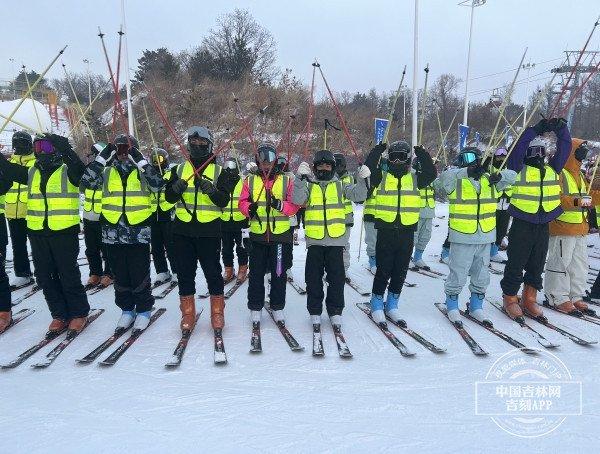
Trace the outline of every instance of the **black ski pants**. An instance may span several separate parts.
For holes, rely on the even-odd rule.
[[[549,224],[534,224],[514,217],[508,236],[509,243],[507,250],[508,261],[505,267],[504,276],[500,283],[502,290],[505,295],[513,296],[517,294],[522,283],[541,290],[543,286],[542,274],[544,270],[548,248],[549,236]]]
[[[377,270],[373,281],[372,294],[383,296],[387,287],[389,292],[397,294],[401,292],[407,273],[414,243],[414,230],[410,229],[378,229],[376,246]]]
[[[156,273],[168,272],[169,268],[167,262],[167,257],[171,267],[172,273],[177,273],[177,269],[175,261],[173,240],[172,233],[172,221],[156,221],[151,224],[151,251]]]
[[[28,254],[27,245],[27,226],[26,219],[9,219],[8,222],[11,239],[11,242],[13,254],[14,274],[18,277],[27,277],[32,275]]]
[[[154,302],[154,298],[151,293],[150,272],[150,248],[148,244],[106,244],[106,248],[110,263],[111,263],[114,276],[115,302],[118,307],[125,311],[135,311],[139,313],[150,311]]]
[[[90,276],[94,275],[98,276],[107,275],[112,276],[111,268],[107,256],[105,244],[102,241],[102,230],[100,221],[92,221],[84,218],[83,223],[85,248],[86,246],[85,254],[88,260]],[[103,265],[103,259],[104,261],[104,268]]]
[[[87,316],[90,308],[88,303],[87,296],[81,281],[81,275],[77,260],[79,252],[79,242],[78,233],[63,233],[57,232],[50,235],[44,234],[37,235],[32,233],[29,237],[37,283],[42,289],[52,317],[67,320],[73,318]]]
[[[506,236],[508,229],[510,220],[510,216],[507,210],[496,210],[496,238],[495,245],[500,246],[504,237]]]
[[[6,251],[6,244],[0,246],[0,312],[6,312],[11,311],[11,293],[9,283],[9,279],[5,269]],[[3,216],[2,217],[2,222],[5,222]]]
[[[285,306],[287,275],[287,264],[291,262],[293,244],[289,243],[264,243],[253,240],[250,252],[248,296],[248,309],[258,311],[262,309],[264,305],[265,296],[264,275],[270,273],[271,282],[269,299],[272,310],[282,310]]]
[[[238,265],[248,265],[248,252],[246,248],[248,242],[249,242],[248,238],[242,240],[242,233],[240,229],[239,231],[222,231],[222,253],[223,263],[225,267],[234,267],[234,246],[238,261]]]
[[[196,290],[195,285],[195,280],[198,261],[205,276],[207,285],[210,295],[223,295],[224,291],[224,285],[220,260],[221,237],[190,237],[174,233],[173,238],[175,255],[177,262],[179,294],[181,296],[195,295]]]
[[[312,245],[308,247],[305,265],[305,278],[307,293],[307,308],[310,315],[321,315],[323,306],[324,292],[324,288],[323,276],[325,271],[327,283],[326,309],[329,316],[341,315],[344,308],[344,297],[345,271],[343,259],[343,246],[322,246]]]

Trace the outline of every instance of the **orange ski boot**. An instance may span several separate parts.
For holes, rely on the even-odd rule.
[[[223,329],[224,325],[224,310],[225,304],[223,295],[210,295],[211,313],[211,323],[214,330]]]
[[[192,330],[195,324],[196,320],[195,295],[188,295],[184,296],[180,296],[180,309],[182,316],[180,326],[182,330]]]

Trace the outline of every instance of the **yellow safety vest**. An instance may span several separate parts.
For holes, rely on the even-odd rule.
[[[422,203],[416,177],[410,172],[402,176],[400,180],[388,172],[384,172],[375,198],[376,212],[375,217],[384,222],[391,223],[396,221],[397,215],[401,224],[406,226],[416,224],[419,219],[419,214]]]
[[[364,208],[363,215],[370,215],[375,216],[376,212],[376,208],[375,199],[376,201],[377,188],[375,188],[372,192],[371,196],[367,198],[364,204]]]
[[[272,234],[281,234],[287,232],[290,228],[290,222],[289,217],[271,207],[267,213],[266,193],[269,192],[275,197],[282,201],[286,201],[289,177],[284,174],[275,178],[271,190],[269,191],[264,187],[264,183],[261,177],[256,175],[248,175],[248,182],[249,192],[253,201],[258,204],[257,211],[258,221],[256,216],[250,219],[250,232],[257,234],[264,234],[267,230],[267,224]]]
[[[480,191],[478,194],[475,187],[470,179],[464,178],[458,181],[456,188],[449,196],[450,205],[449,208],[449,226],[451,229],[464,234],[473,234],[477,232],[478,227],[485,233],[492,231],[496,226],[496,218],[497,194],[494,185],[490,185],[489,179],[485,175],[480,178]]]
[[[208,195],[198,191],[194,183],[194,177],[192,177],[194,170],[192,166],[188,161],[177,166],[176,172],[179,178],[184,179],[190,183],[176,204],[176,217],[183,222],[190,222],[195,214],[197,220],[201,223],[208,223],[220,218],[222,213],[222,209],[213,203]],[[222,167],[211,162],[202,172],[202,176],[216,184],[219,175]]]
[[[562,174],[562,191],[563,195],[566,195],[579,198],[587,194],[587,187],[583,177],[581,177],[582,188],[579,188],[575,179],[567,170],[563,169]],[[573,224],[582,224],[586,219],[587,209],[580,207],[572,207],[574,208],[564,209],[564,211],[557,219],[563,222]]]
[[[27,199],[28,189],[26,185],[14,182],[6,194],[5,201],[4,201],[6,216],[7,219],[25,219],[27,214]],[[14,154],[10,159],[10,162],[15,163],[30,168],[33,166],[36,161],[33,153],[26,155],[18,155]]]
[[[232,220],[237,222],[245,219],[245,216],[239,211],[238,206],[239,197],[241,193],[243,185],[243,180],[240,178],[234,189],[229,202],[228,206],[224,210],[221,216],[221,219],[226,222]]]
[[[526,213],[534,214],[538,212],[541,206],[545,212],[550,212],[560,206],[560,186],[559,177],[552,167],[546,165],[544,178],[542,182],[540,169],[527,165],[526,164],[519,174],[513,186],[513,194],[511,198],[511,204],[516,208]]]
[[[353,208],[352,201],[348,199],[342,194],[343,201],[344,205],[344,210],[346,215],[353,213]],[[342,187],[346,185],[350,185],[354,184],[354,180],[352,176],[348,175],[345,175],[341,180],[341,181],[343,185]]]
[[[156,212],[158,206],[164,212],[171,210],[175,205],[175,204],[168,202],[165,197],[164,190],[161,189],[158,193],[151,193],[151,199],[153,212]],[[166,182],[170,180],[171,175],[171,171],[169,170],[163,174],[163,178]]]
[[[28,198],[26,219],[28,228],[36,231],[44,229],[44,223],[46,219],[48,228],[54,231],[66,229],[79,224],[80,220],[79,213],[79,189],[68,180],[67,168],[64,163],[50,175],[46,184],[45,195],[41,191],[41,172],[35,167],[31,167],[28,172]]]
[[[92,189],[86,188],[84,191],[84,201],[83,208],[84,212],[91,212],[95,213],[99,215],[102,211],[102,189]]]
[[[435,205],[434,190],[432,185],[430,185],[425,188],[418,190],[420,191],[421,199],[421,208],[429,207],[430,208],[435,208]]]
[[[334,238],[341,237],[346,232],[345,213],[345,207],[343,199],[343,189],[342,182],[338,181],[329,182],[324,191],[320,184],[316,183],[309,183],[309,197],[306,208],[304,217],[305,235],[310,238],[319,240],[325,238],[325,228],[329,237]]]
[[[136,225],[141,223],[148,219],[153,212],[152,208],[151,195],[145,179],[137,168],[131,171],[128,177],[124,188],[121,176],[115,167],[109,166],[104,169],[103,178],[102,203],[102,215],[106,221],[113,225],[118,223],[122,215],[126,215],[125,216],[129,225]]]

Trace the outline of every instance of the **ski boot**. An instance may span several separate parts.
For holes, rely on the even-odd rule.
[[[447,248],[442,248],[440,256],[440,262],[445,264],[448,265],[449,263],[449,258],[450,250]]]
[[[596,316],[596,312],[594,310],[590,309],[588,305],[582,300],[577,300],[579,301],[574,301],[573,304],[577,310],[581,311],[583,314],[592,316]]]
[[[388,289],[387,298],[385,304],[385,314],[390,317],[393,321],[402,325],[406,327],[406,322],[401,318],[400,313],[398,307],[400,294],[391,293]]]
[[[284,310],[273,310],[273,316],[277,324],[278,323],[284,323],[285,325],[285,317],[283,311]]]
[[[429,269],[429,266],[423,261],[422,256],[424,251],[415,249],[413,258],[412,259],[414,266],[419,267],[417,268]]]
[[[180,326],[182,330],[190,330],[194,328],[196,315],[195,300],[194,295],[187,295],[185,296],[180,296],[180,309],[182,316]]]
[[[157,273],[155,281],[158,282],[163,282],[163,283],[168,281],[171,279],[171,275],[168,271],[166,272]]]
[[[483,311],[483,304],[484,294],[475,293],[471,293],[468,308],[468,313],[474,318],[485,325],[489,326],[493,326],[492,322],[486,316]]]
[[[113,277],[110,275],[106,274],[102,276],[102,277],[100,280],[100,286],[105,287],[107,287],[113,284]]]
[[[452,323],[460,327],[462,326],[462,322],[460,318],[459,306],[458,299],[458,295],[447,295],[445,301],[448,317]]]
[[[133,323],[136,318],[136,314],[135,310],[131,311],[127,311],[123,310],[122,314],[117,323],[116,330],[125,330],[129,328]]]
[[[224,283],[227,283],[233,280],[235,272],[234,273],[234,268],[229,266],[225,266],[224,270],[223,279]]]
[[[520,323],[524,322],[523,312],[519,303],[519,298],[515,295],[503,295],[503,305],[504,309],[509,317],[514,320]]]
[[[137,313],[133,326],[133,331],[142,331],[146,329],[150,323],[151,311],[144,311],[146,312],[141,312]]]
[[[237,276],[236,278],[238,282],[242,282],[246,280],[248,272],[248,265],[239,265]]]
[[[68,325],[66,320],[62,319],[54,318],[50,324],[49,326],[47,335],[55,335],[59,332],[64,330]]]
[[[340,315],[334,315],[329,318],[334,329],[341,329],[342,325],[342,316]]]
[[[13,280],[10,284],[11,289],[12,288],[20,288],[28,285],[32,283],[33,281],[33,277],[31,276],[15,276]]]
[[[223,295],[210,295],[211,317],[211,325],[214,330],[222,330],[224,326],[224,310],[225,304]]]
[[[490,260],[491,262],[500,263],[505,263],[507,259],[506,258],[503,254],[500,254],[498,246],[494,243],[492,243],[490,250]]]
[[[83,316],[85,317],[80,317],[72,318],[69,322],[68,326],[68,330],[71,331],[80,332],[85,326],[87,322],[87,316]]]
[[[546,319],[541,308],[537,303],[537,289],[531,286],[526,284],[523,289],[520,304],[524,312],[535,318],[542,320],[542,321]]]
[[[377,267],[376,262],[376,257],[374,256],[370,256],[368,257],[369,261],[369,269],[374,275],[376,272]]]
[[[101,277],[98,275],[90,275],[86,284],[84,285],[88,288],[92,288],[100,284],[101,282]]]
[[[562,302],[564,303],[554,305],[558,310],[563,311],[571,315],[575,316],[580,317],[583,315],[582,311],[578,310],[574,303],[569,300],[569,301]]]
[[[12,315],[10,311],[4,311],[0,312],[0,333],[4,332],[10,325],[12,320]]]
[[[384,304],[383,295],[378,295],[372,294],[370,302],[371,315],[376,323],[385,323],[386,320],[384,312]]]
[[[258,311],[252,310],[250,315],[252,323],[260,323],[261,321],[261,315],[262,311]]]

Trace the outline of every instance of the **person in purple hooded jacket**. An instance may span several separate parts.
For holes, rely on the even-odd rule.
[[[537,302],[537,292],[542,289],[542,275],[547,254],[549,238],[549,223],[563,213],[560,203],[560,187],[559,176],[569,156],[571,147],[571,139],[566,120],[559,118],[543,119],[534,126],[526,129],[517,142],[508,158],[507,168],[518,173],[513,189],[509,213],[514,219],[508,236],[509,242],[507,251],[508,259],[501,284],[504,307],[509,316],[514,319],[522,319],[524,311],[534,317],[543,318],[543,313]],[[542,135],[549,132],[555,132],[557,152],[546,162],[546,142]],[[522,283],[524,286],[521,298],[516,297]]]

